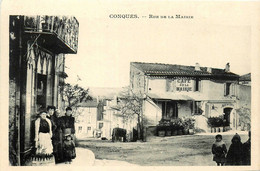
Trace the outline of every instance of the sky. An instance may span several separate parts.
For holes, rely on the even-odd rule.
[[[208,3],[193,4],[177,3],[137,4],[131,5],[127,3],[107,4],[92,3],[84,10],[80,8],[75,15],[79,22],[79,35],[78,50],[77,54],[67,55],[65,64],[68,77],[66,81],[74,84],[78,83],[84,87],[121,87],[129,85],[130,66],[130,62],[144,62],[174,64],[187,65],[194,65],[198,62],[203,67],[225,68],[226,63],[230,62],[231,72],[241,75],[251,72],[251,28],[248,19],[250,15],[250,11],[244,11],[246,8],[243,4],[239,5],[232,4],[232,9],[229,3],[216,4]],[[148,14],[159,15],[173,16],[177,14],[193,16],[193,19],[150,19]],[[129,14],[138,14],[139,19],[119,19],[109,18],[109,14]],[[141,17],[146,15],[146,19]],[[81,79],[79,82],[78,77]]]

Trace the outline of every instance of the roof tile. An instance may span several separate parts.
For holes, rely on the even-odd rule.
[[[190,66],[171,64],[153,63],[135,62],[131,62],[132,66],[133,65],[142,71],[146,74],[151,75],[155,75],[159,73],[165,75],[182,75],[201,76],[222,76],[239,77],[238,75],[231,72],[225,72],[225,70],[223,69],[213,68],[211,69],[211,73],[207,71],[207,67],[200,67],[201,70],[200,71],[196,71],[195,68],[195,66]]]

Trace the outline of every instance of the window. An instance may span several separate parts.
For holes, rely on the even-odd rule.
[[[103,127],[103,123],[99,123],[99,129],[102,129]]]
[[[201,101],[195,101],[193,107],[194,114],[202,114],[201,103]]]
[[[195,80],[195,84],[194,91],[200,91],[200,86],[201,82],[197,77]]]
[[[46,99],[47,83],[47,76],[42,74],[37,74],[37,99],[36,101],[37,109],[42,108],[46,108]]]
[[[166,91],[169,92],[173,92],[174,90],[174,81],[172,80],[167,79],[166,82]]]
[[[87,127],[87,130],[90,131],[91,129],[91,127]]]
[[[78,128],[78,132],[81,133],[82,131],[82,126],[79,126]]]
[[[92,116],[90,114],[88,117],[88,123],[91,123],[92,121]]]
[[[231,83],[225,83],[224,88],[224,94],[225,96],[230,95],[230,91]]]

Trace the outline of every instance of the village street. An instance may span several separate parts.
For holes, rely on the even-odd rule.
[[[200,135],[172,136],[170,137],[151,137],[148,142],[131,142],[123,143],[121,142],[113,143],[110,141],[90,138],[83,140],[78,140],[78,146],[91,150],[95,155],[95,159],[94,166],[109,166],[122,165],[126,166],[128,165],[151,166],[214,166],[217,164],[212,161],[211,147],[214,140],[215,134],[202,134]],[[229,149],[234,132],[223,133],[223,139]],[[248,137],[246,132],[240,132],[241,140],[243,143],[247,141]]]

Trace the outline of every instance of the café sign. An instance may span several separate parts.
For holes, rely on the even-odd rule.
[[[176,91],[181,92],[187,91],[185,92],[193,91],[193,80],[192,80],[189,78],[178,78],[176,81]]]

